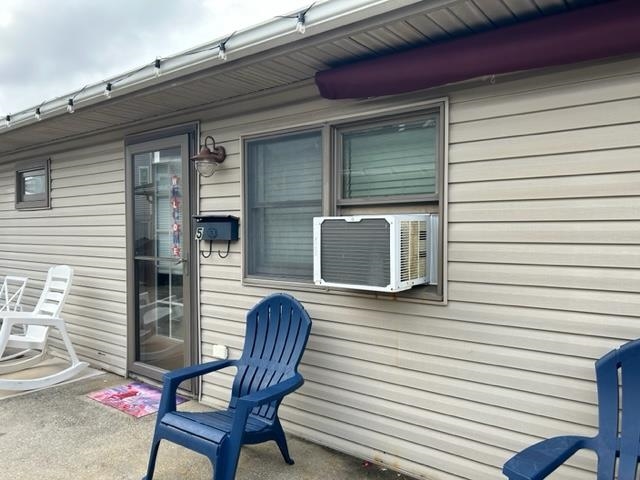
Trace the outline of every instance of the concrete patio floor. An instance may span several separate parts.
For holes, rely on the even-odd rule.
[[[37,479],[58,480],[81,479],[139,480],[145,473],[149,447],[156,414],[138,419],[89,399],[87,393],[126,382],[122,378],[107,373],[64,385],[9,398],[0,399],[0,442],[1,462],[0,477],[15,480],[33,480]],[[289,447],[296,464],[290,467],[284,463],[274,442],[243,447],[236,480],[321,480],[330,479],[407,480],[406,476],[373,465],[365,466],[360,460],[288,435]],[[206,458],[178,446],[165,442],[161,445],[154,479],[159,480],[203,480],[212,478],[212,468]],[[188,402],[181,408],[196,409],[202,407],[195,402]]]

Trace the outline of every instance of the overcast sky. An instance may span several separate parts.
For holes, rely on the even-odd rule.
[[[167,56],[225,36],[234,31],[308,6],[312,0],[32,0],[0,0],[0,118],[81,88],[86,84],[98,82],[138,66],[151,62],[157,57]]]

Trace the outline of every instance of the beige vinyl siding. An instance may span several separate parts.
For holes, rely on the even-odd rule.
[[[568,67],[544,74],[520,75],[518,79],[496,78],[496,83],[470,89],[440,89],[431,96],[450,94],[448,246],[448,302],[447,306],[387,300],[387,296],[307,288],[291,292],[303,302],[315,322],[301,369],[308,383],[285,400],[281,413],[290,432],[424,478],[484,480],[500,478],[499,468],[515,452],[544,437],[565,434],[593,434],[597,420],[593,362],[607,351],[640,333],[640,112],[640,59]],[[420,95],[368,101],[320,101],[311,87],[308,101],[236,116],[221,111],[219,120],[204,123],[202,135],[214,135],[230,154],[221,171],[201,184],[201,212],[241,215],[240,136],[303,124],[420,100]],[[232,356],[239,356],[243,338],[245,311],[266,294],[279,289],[242,285],[240,241],[233,243],[229,257],[201,259],[200,280],[203,360],[211,360],[212,344],[229,344]],[[204,381],[203,401],[217,405],[229,396],[230,375],[211,375]],[[553,477],[563,480],[592,480],[593,456],[581,455]]]
[[[75,270],[72,287],[62,314],[67,324],[71,339],[79,356],[96,367],[124,375],[126,366],[126,295],[124,164],[122,141],[51,155],[51,209],[27,211],[14,210],[15,168],[16,162],[0,163],[0,277],[9,274],[28,276],[30,280],[22,304],[33,307],[39,296],[48,268],[55,264],[68,264]]]

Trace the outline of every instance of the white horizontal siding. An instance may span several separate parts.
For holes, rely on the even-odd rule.
[[[499,478],[501,465],[518,450],[543,437],[571,433],[593,434],[597,420],[593,361],[623,341],[640,336],[640,294],[640,162],[640,60],[632,59],[552,72],[450,93],[448,306],[386,300],[384,296],[305,289],[291,292],[304,303],[315,323],[301,370],[308,383],[284,403],[282,415],[291,431],[321,443],[427,478],[488,480]],[[220,119],[203,124],[203,136],[211,133],[230,155],[221,171],[201,184],[201,213],[241,214],[240,136],[311,123],[403,102],[416,102],[418,96],[375,101],[333,102],[318,99],[311,90],[307,101],[276,108],[266,102],[241,115],[220,111]],[[245,311],[272,289],[241,284],[242,255],[238,241],[227,258],[201,259],[200,282],[203,357],[208,360],[214,343],[230,345],[232,357],[241,353]],[[564,480],[593,479],[593,457],[579,456],[553,478]],[[206,379],[203,400],[216,404],[227,400],[231,376],[224,374]],[[273,98],[273,104],[284,103],[287,98]]]
[[[121,374],[126,372],[126,293],[124,163],[122,141],[85,149],[58,153],[51,156],[51,210],[22,211],[14,209],[15,162],[0,163],[0,222],[2,229],[0,236],[0,277],[9,274],[28,276],[30,280],[23,302],[27,306],[33,306],[39,297],[48,268],[56,264],[68,264],[75,270],[72,285],[63,313],[71,339],[80,357],[95,366]],[[54,346],[61,346],[55,340]]]
[[[498,178],[505,180],[522,178],[527,179],[562,176],[585,175],[602,173],[627,172],[637,172],[637,159],[640,154],[640,147],[616,149],[616,155],[612,156],[610,151],[587,151],[534,156],[519,158],[516,163],[509,159],[490,159],[476,163],[462,162],[458,164],[450,164],[449,169],[450,182],[458,184],[467,181],[491,180]]]

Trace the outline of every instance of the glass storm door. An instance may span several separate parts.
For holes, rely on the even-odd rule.
[[[128,146],[129,176],[129,214],[131,218],[129,233],[133,238],[133,244],[129,243],[129,247],[132,251],[129,276],[134,288],[134,295],[129,298],[134,307],[129,309],[130,315],[129,367],[132,372],[160,380],[163,372],[188,365],[190,356],[189,275],[190,220],[189,203],[189,144],[188,135],[184,135]]]

